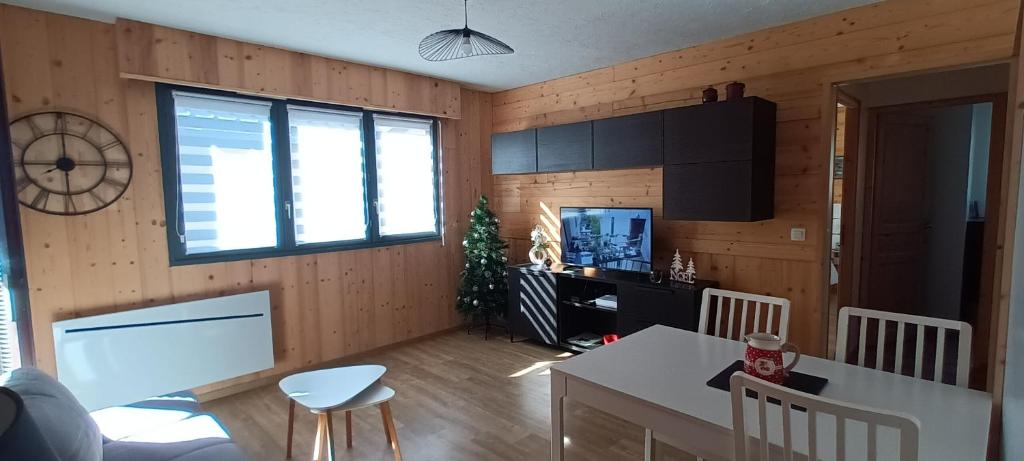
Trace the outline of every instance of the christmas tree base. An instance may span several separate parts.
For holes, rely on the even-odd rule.
[[[503,319],[499,322],[494,322],[499,318],[488,313],[484,314],[472,314],[469,325],[467,329],[467,334],[471,334],[475,331],[483,330],[484,341],[488,340],[491,328],[496,328],[504,330],[508,335],[510,342],[514,342],[513,332],[505,320]]]

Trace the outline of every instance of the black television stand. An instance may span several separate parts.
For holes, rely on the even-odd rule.
[[[702,293],[705,288],[718,286],[714,281],[699,280],[694,284],[666,281],[654,284],[646,273],[619,271],[556,264],[549,268],[529,264],[509,266],[509,320],[514,333],[546,344],[577,352],[583,352],[591,348],[572,344],[569,340],[588,334],[598,337],[608,334],[615,334],[622,337],[656,324],[660,324],[690,330],[696,330]],[[611,309],[595,305],[593,300],[604,295],[616,295],[617,307]]]

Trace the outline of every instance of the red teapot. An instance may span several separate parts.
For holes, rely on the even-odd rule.
[[[780,337],[767,333],[756,333],[746,336],[747,345],[744,360],[744,372],[751,375],[779,385],[783,384],[788,373],[797,363],[800,357],[800,353],[797,347],[791,343],[783,342]],[[795,356],[790,364],[784,366],[783,357],[783,352],[793,352]]]

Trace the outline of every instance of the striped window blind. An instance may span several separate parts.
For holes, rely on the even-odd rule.
[[[434,144],[432,135],[433,123],[429,120],[374,114],[377,182],[377,210],[379,218],[379,234],[383,236],[437,232],[437,198]]]
[[[288,106],[295,240],[298,245],[366,239],[368,229],[362,124],[362,115],[358,113],[302,107]]]
[[[227,250],[273,247],[278,243],[275,200],[273,155],[271,139],[270,103],[262,101],[174,91],[174,101],[176,122],[182,222],[174,223],[179,235],[183,237],[187,255]]]

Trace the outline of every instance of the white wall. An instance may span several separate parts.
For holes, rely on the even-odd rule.
[[[969,220],[983,220],[985,216],[986,196],[992,116],[992,104],[988,103],[974,104],[972,119],[972,134],[970,160],[970,171],[968,180],[967,211]]]
[[[960,312],[966,225],[966,208],[972,134],[973,105],[959,105],[927,111],[931,117],[928,148],[928,165],[922,165],[922,173],[928,175],[927,205],[928,227],[925,237],[927,243],[925,259],[925,315],[958,320]]]
[[[1003,460],[1019,460],[1024,459],[1024,388],[1024,274],[1024,221],[1024,181],[1018,191],[1018,206],[1016,214],[1016,224],[1012,265],[1012,277],[1010,289],[1010,300],[1007,337],[1007,351],[1004,380],[1003,411]]]

